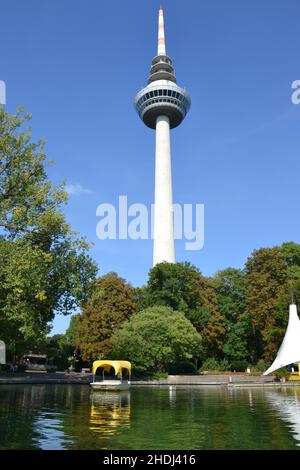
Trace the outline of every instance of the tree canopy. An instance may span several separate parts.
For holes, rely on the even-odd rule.
[[[213,285],[211,280],[203,276],[196,267],[186,261],[182,263],[160,263],[150,270],[148,283],[143,289],[138,291],[138,297],[141,303],[141,308],[149,306],[162,305],[183,312],[197,330],[201,334],[203,341],[203,346],[208,354],[219,355],[223,347],[224,331],[223,318],[218,308],[217,301]]]
[[[55,186],[49,181],[46,171],[47,157],[44,151],[44,142],[33,143],[30,128],[25,126],[31,117],[20,110],[14,115],[8,114],[2,109],[0,113],[0,298],[0,324],[2,336],[10,348],[17,354],[25,351],[27,347],[34,348],[44,341],[55,313],[69,314],[85,300],[87,287],[98,271],[96,264],[88,255],[89,243],[72,231],[64,216],[62,208],[67,199],[63,184]]]
[[[82,313],[78,320],[76,345],[80,348],[81,354],[84,360],[91,361],[98,359],[108,359],[112,352],[112,347],[111,338],[112,334],[122,326],[123,322],[138,310],[134,295],[134,290],[131,285],[127,283],[115,273],[109,273],[94,281],[90,287],[88,300],[83,304]]]
[[[118,357],[131,361],[135,370],[139,372],[168,372],[173,366],[180,370],[180,366],[190,364],[201,355],[202,350],[201,341],[201,337],[191,323],[182,312],[176,311],[168,307],[160,306],[154,306],[146,309],[132,316],[130,320],[125,322],[121,328],[115,332],[112,338],[112,342],[114,349],[114,354]]]
[[[225,335],[223,350],[224,358],[230,362],[235,361],[250,360],[249,346],[251,339],[252,331],[250,319],[245,313],[246,303],[246,276],[243,270],[228,268],[218,272],[214,275],[214,283],[219,309],[224,319]]]
[[[271,360],[276,354],[286,328],[288,316],[289,293],[290,285],[287,262],[279,246],[273,248],[262,248],[253,252],[252,256],[247,259],[246,266],[246,306],[245,313],[250,319],[253,326],[255,342],[254,343],[254,355],[256,359],[262,358],[266,360]]]

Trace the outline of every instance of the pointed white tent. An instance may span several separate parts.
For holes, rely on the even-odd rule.
[[[290,364],[296,363],[300,363],[300,322],[299,318],[297,314],[297,307],[294,303],[289,306],[289,319],[287,329],[283,341],[277,354],[276,358],[273,363],[267,371],[265,371],[263,375],[267,375],[277,370]]]

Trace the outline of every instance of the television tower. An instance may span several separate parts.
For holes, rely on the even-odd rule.
[[[135,98],[135,106],[138,113],[145,125],[156,131],[155,183],[154,222],[153,266],[164,261],[175,264],[172,187],[171,162],[170,130],[178,126],[184,119],[191,105],[189,94],[182,88],[177,85],[172,61],[166,52],[163,11],[161,7],[159,13],[158,36],[158,47],[157,54],[153,59],[147,86],[138,93]]]

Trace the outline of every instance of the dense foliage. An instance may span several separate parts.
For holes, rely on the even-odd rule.
[[[183,312],[203,338],[203,347],[207,355],[211,353],[216,355],[220,355],[222,350],[224,338],[224,329],[223,318],[218,308],[216,295],[211,280],[204,277],[197,268],[188,262],[171,264],[167,263],[160,263],[150,270],[148,283],[143,290],[138,289],[138,298],[140,301],[140,308],[157,305],[167,306],[173,309]]]
[[[283,337],[287,323],[288,316],[289,290],[290,284],[286,259],[279,247],[272,248],[263,248],[259,250],[255,250],[252,255],[247,261],[246,266],[246,281],[247,285],[246,294],[246,299],[247,303],[245,311],[246,316],[250,319],[253,329],[254,340],[253,349],[254,360],[261,358],[268,360],[272,360],[278,349],[280,342]]]
[[[45,168],[47,162],[43,142],[33,143],[31,138],[30,129],[24,127],[30,116],[20,111],[14,116],[0,110],[0,325],[1,339],[5,341],[9,350],[16,356],[29,349],[40,348],[44,342],[55,313],[70,314],[86,297],[87,287],[96,274],[97,270],[96,265],[87,254],[88,246],[85,240],[74,234],[65,220],[61,207],[68,197],[62,186],[55,186],[48,180]]]
[[[79,348],[82,356],[84,360],[91,361],[98,359],[107,358],[112,352],[111,337],[114,331],[119,329],[125,321],[133,314],[137,312],[137,305],[135,301],[134,292],[133,288],[115,273],[109,273],[94,281],[90,287],[89,294],[89,298],[83,305],[82,314],[78,321],[76,344]]]
[[[202,369],[211,368],[219,370],[245,370],[248,365],[258,370],[264,370],[274,358],[283,338],[288,318],[288,305],[291,300],[291,290],[295,293],[296,299],[300,297],[300,245],[290,242],[278,247],[256,249],[248,259],[243,270],[230,268],[218,272],[211,278],[206,278],[193,266],[187,263],[177,263],[173,265],[163,263],[150,270],[148,285],[136,290],[136,296],[141,308],[148,306],[163,305],[182,311],[195,327],[202,337],[203,356]]]
[[[246,303],[246,277],[244,271],[231,268],[217,272],[214,278],[214,283],[219,309],[221,314],[224,319],[225,335],[223,350],[223,356],[230,362],[250,359],[250,355],[249,348],[251,340],[252,330],[250,319],[245,313]]]
[[[195,360],[201,356],[202,352],[201,337],[191,323],[182,312],[175,311],[168,307],[158,306],[154,306],[141,311],[131,317],[129,321],[125,322],[122,328],[115,332],[112,338],[112,343],[116,357],[120,357],[131,361],[134,367],[137,372],[167,372],[173,369],[177,370],[192,364],[196,365]]]

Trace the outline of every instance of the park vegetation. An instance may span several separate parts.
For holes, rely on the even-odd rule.
[[[262,371],[272,362],[283,338],[288,319],[288,309],[291,289],[300,295],[300,245],[290,242],[277,247],[256,249],[247,260],[243,269],[228,268],[218,272],[210,278],[203,276],[196,267],[187,262],[171,264],[162,262],[150,270],[147,285],[135,289],[114,273],[106,275],[94,282],[90,299],[83,307],[74,343],[81,350],[84,357],[90,361],[98,358],[127,359],[131,361],[137,373],[152,374],[156,372],[195,372],[199,370],[245,371],[247,367]]]
[[[96,280],[90,285],[88,300],[82,304],[82,313],[77,324],[77,334],[75,338],[75,346],[79,347],[83,360],[91,362],[96,359],[103,359],[108,357],[113,353],[112,339],[112,333],[120,329],[126,320],[127,320],[139,309],[134,297],[134,289],[115,273],[109,273]]]
[[[300,299],[300,245],[293,242],[284,243],[280,246],[254,250],[242,269],[230,268],[219,271],[212,277],[205,277],[196,266],[186,262],[172,264],[160,263],[150,270],[147,284],[136,288],[115,273],[110,273],[97,277],[98,268],[87,252],[90,247],[86,240],[74,233],[65,219],[63,208],[68,199],[63,184],[55,186],[49,181],[46,171],[47,161],[43,142],[33,143],[29,127],[25,127],[31,117],[22,111],[10,115],[2,110],[0,114],[0,339],[5,341],[11,360],[16,361],[25,353],[32,351],[46,352],[60,369],[67,369],[71,357],[88,366],[96,359],[126,359],[131,361],[135,370],[141,374],[192,372],[200,370],[245,370],[247,366],[262,370],[272,361],[283,338],[288,318],[289,293],[292,288]],[[54,314],[72,315],[67,334],[49,336]]]
[[[97,266],[88,254],[89,245],[86,241],[73,232],[65,219],[62,208],[67,201],[67,194],[64,190],[64,185],[54,186],[49,180],[46,173],[47,159],[44,150],[44,142],[32,143],[30,128],[25,126],[31,117],[21,110],[12,116],[0,109],[0,329],[1,339],[5,341],[9,352],[16,358],[26,351],[43,346],[55,313],[68,314],[75,309],[85,300],[88,286],[97,274]]]

